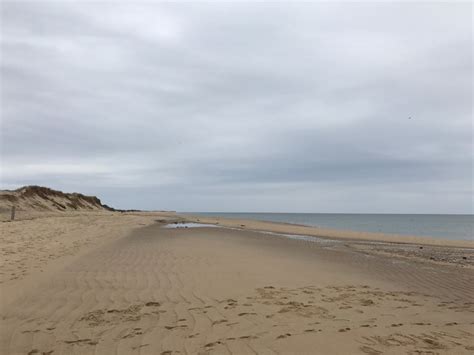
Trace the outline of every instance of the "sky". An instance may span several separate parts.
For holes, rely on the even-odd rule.
[[[472,3],[328,3],[228,3],[89,2],[1,1],[1,60],[1,188],[12,189],[29,184],[42,185],[69,192],[75,191],[99,196],[105,203],[118,208],[160,209],[183,211],[377,213],[473,213],[473,139],[472,102],[473,64]]]

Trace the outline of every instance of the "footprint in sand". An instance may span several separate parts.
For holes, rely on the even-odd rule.
[[[135,328],[131,331],[130,331],[124,335],[123,334],[122,339],[125,339],[134,337],[140,335],[144,334],[143,333],[141,330],[141,328]]]
[[[159,302],[150,301],[152,302],[147,302],[145,305],[145,306],[150,307],[157,307],[161,305]]]
[[[383,354],[382,352],[367,346],[363,346],[359,348],[361,349],[360,350],[365,353],[369,355],[378,355]]]
[[[226,299],[224,300],[218,302],[220,303],[237,303],[238,301],[234,299],[228,298],[230,299]]]
[[[216,325],[228,322],[227,320],[223,319],[219,320],[217,320],[213,322],[212,321],[212,325]]]
[[[143,344],[141,345],[132,347],[133,350],[135,350],[139,349],[143,347],[149,346],[151,344]]]
[[[215,342],[211,342],[206,344],[205,346],[206,348],[210,348],[220,344],[222,344],[222,342],[221,341],[217,341]]]
[[[243,313],[239,313],[238,316],[253,315],[257,315],[257,313],[249,312],[251,313],[247,312],[241,312]]]
[[[98,342],[88,338],[84,339],[70,340],[65,340],[64,343],[69,344],[75,344],[86,343],[90,345],[94,345],[98,344]]]
[[[165,326],[165,329],[170,330],[172,330],[182,328],[186,328],[189,326],[185,325],[179,325],[177,326]]]
[[[363,306],[370,306],[375,304],[373,300],[369,299],[362,299],[364,300],[360,300],[360,304]]]

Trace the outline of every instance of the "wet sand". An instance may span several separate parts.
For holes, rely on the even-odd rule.
[[[292,353],[321,354],[469,354],[474,350],[474,270],[459,264],[441,264],[408,255],[390,257],[378,251],[347,241],[339,242],[295,240],[257,232],[224,228],[189,228],[165,229],[161,223],[153,223],[157,216],[113,216],[114,222],[100,218],[76,223],[89,224],[89,232],[76,234],[93,236],[101,228],[105,239],[100,243],[79,245],[70,257],[58,257],[54,268],[45,266],[40,278],[33,267],[26,276],[2,283],[2,308],[0,353],[11,354],[117,354],[207,354],[256,354]],[[69,222],[61,220],[66,236]],[[22,236],[21,226],[15,232]],[[471,250],[463,253],[471,258]]]

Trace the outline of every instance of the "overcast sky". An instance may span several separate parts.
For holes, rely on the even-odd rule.
[[[361,212],[398,213],[473,213],[473,154],[472,89],[473,71],[472,4],[421,3],[269,4],[231,3],[183,4],[80,2],[1,2],[1,98],[2,188],[12,189],[29,183],[97,195],[106,203],[119,208],[168,209],[185,211]]]

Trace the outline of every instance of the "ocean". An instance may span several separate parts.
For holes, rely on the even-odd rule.
[[[403,235],[432,236],[436,238],[462,240],[474,240],[474,215],[440,215],[418,214],[348,214],[316,213],[233,213],[211,212],[195,212],[189,214],[208,216],[216,216],[228,218],[236,218],[280,222],[346,230],[374,232]]]

